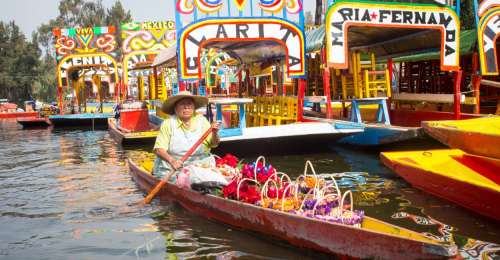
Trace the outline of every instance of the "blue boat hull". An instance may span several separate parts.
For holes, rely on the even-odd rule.
[[[342,138],[338,141],[339,143],[355,145],[366,146],[375,146],[391,144],[410,140],[418,138],[423,136],[423,132],[422,128],[411,127],[407,128],[400,127],[387,125],[374,125],[366,124],[363,132]]]

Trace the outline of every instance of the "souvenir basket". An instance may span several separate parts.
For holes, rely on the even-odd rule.
[[[261,206],[286,211],[294,209],[298,203],[295,184],[291,181],[290,177],[286,174],[281,172],[274,172],[262,186],[261,193]]]
[[[304,174],[297,178],[297,193],[302,199],[300,207],[295,213],[300,215],[337,223],[345,224],[359,227],[364,215],[363,211],[355,211],[353,208],[353,200],[351,191],[346,191],[343,196],[333,175],[321,176],[316,174],[311,162],[307,160],[305,168]],[[350,199],[350,206],[347,211],[344,206],[348,194]],[[312,176],[308,174],[308,169],[312,171]],[[307,190],[307,194],[303,192]]]
[[[329,195],[326,196],[317,201],[315,206],[312,211],[312,217],[330,222],[338,223],[358,227],[360,227],[364,217],[364,212],[360,211],[354,210],[353,204],[352,191],[346,191],[340,200],[340,204],[336,207],[332,208],[328,211],[320,208],[318,205],[321,205],[322,202],[327,201]],[[345,200],[347,197],[348,194],[350,199],[350,204],[348,210],[345,206]]]
[[[319,178],[316,173],[314,168],[311,162],[308,160],[305,165],[304,172],[304,173],[296,178],[297,187],[299,192],[303,194],[308,194],[312,189],[314,192],[313,196],[314,194],[315,198],[317,196],[316,192],[320,190],[319,189],[325,185],[325,183],[324,179]],[[309,173],[309,168],[310,170],[312,174]]]

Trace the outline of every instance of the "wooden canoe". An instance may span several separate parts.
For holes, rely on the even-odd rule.
[[[417,188],[434,195],[450,201],[488,217],[498,220],[500,220],[500,207],[497,205],[500,200],[500,159],[478,156],[469,154],[457,149],[444,150],[417,151],[405,152],[387,152],[381,153],[381,158],[383,163],[410,183]]]
[[[27,117],[25,118],[19,118],[17,119],[17,123],[21,124],[23,127],[24,128],[37,128],[47,127],[51,125],[50,121],[46,118],[42,117]]]
[[[362,258],[407,259],[430,259],[455,257],[457,253],[457,246],[429,238],[419,233],[389,224],[366,216],[360,228],[303,217],[293,214],[265,208],[237,201],[226,199],[212,195],[203,195],[194,191],[180,188],[173,184],[167,183],[158,195],[160,199],[177,202],[189,211],[239,228],[264,234],[277,239],[283,240],[297,247],[316,250],[326,253]],[[159,180],[147,172],[152,168],[152,161],[141,162],[141,166],[129,159],[128,163],[132,177],[142,191],[150,191]]]
[[[496,116],[488,117],[474,119],[462,120],[432,121],[422,122],[422,125],[426,133],[440,142],[452,148],[460,149],[468,153],[496,158],[500,158],[500,117]]]
[[[108,130],[111,136],[116,142],[124,145],[137,144],[147,144],[154,143],[158,134],[158,130],[153,130],[157,126],[150,123],[152,131],[148,131],[132,132],[117,126],[115,118],[108,118]]]

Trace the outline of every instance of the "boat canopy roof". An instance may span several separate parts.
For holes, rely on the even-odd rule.
[[[460,33],[460,55],[468,55],[474,52],[477,40],[477,34],[475,30],[465,30]],[[397,57],[392,60],[395,62],[412,62],[428,60],[440,60],[440,49],[434,49],[432,50],[427,50],[423,52],[418,53],[404,56]]]
[[[439,49],[441,38],[439,30],[429,30],[405,28],[392,28],[370,27],[352,27],[349,29],[348,44],[351,50],[357,50],[375,53],[376,57],[395,57],[399,56],[431,49]],[[325,26],[323,25],[315,29],[306,32],[306,39],[307,43],[306,52],[313,52],[321,50],[324,46],[325,42]]]
[[[311,30],[306,31],[306,52],[308,53],[312,52],[319,51],[324,47],[325,41],[325,26],[324,24],[320,26]]]
[[[286,56],[286,48],[277,42],[270,40],[256,40],[254,41],[217,41],[211,42],[204,46],[206,49],[214,48],[222,50],[227,53],[232,57],[242,62],[247,64],[256,62],[269,60],[274,59],[284,59]]]
[[[176,66],[177,54],[177,44],[173,44],[173,45],[167,48],[162,50],[155,58],[152,63],[151,66],[155,67],[157,66],[164,65],[168,67],[174,67]]]

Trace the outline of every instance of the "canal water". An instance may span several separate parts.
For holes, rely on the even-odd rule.
[[[145,196],[130,178],[125,161],[126,157],[144,153],[143,149],[125,149],[113,142],[107,131],[56,130],[46,129],[22,130],[14,120],[0,120],[0,259],[163,259],[204,258],[227,259],[237,258],[250,259],[316,259],[318,255],[305,252],[252,233],[247,233],[193,214],[176,205],[158,202],[145,206],[140,203]],[[343,189],[354,190],[355,207],[363,210],[370,216],[446,240],[453,240],[460,246],[462,257],[478,260],[483,254],[499,260],[500,249],[500,224],[477,215],[452,204],[421,192],[411,187],[395,174],[379,163],[378,150],[361,150],[350,147],[334,147],[327,153],[270,157],[266,160],[279,170],[296,176],[303,172],[305,160],[311,160],[318,173],[346,172],[339,182]],[[395,150],[416,149],[415,144],[389,148]],[[418,146],[437,147],[436,143],[425,141]],[[256,158],[244,158],[248,161]]]

